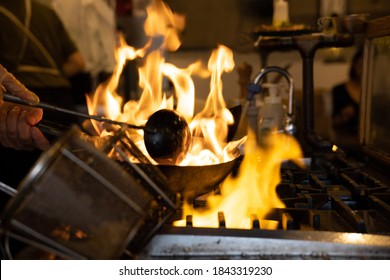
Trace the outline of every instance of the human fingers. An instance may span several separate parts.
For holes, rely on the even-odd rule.
[[[38,103],[39,99],[37,95],[30,91],[21,83],[10,73],[0,64],[0,106],[3,102],[2,94],[7,90],[13,94],[19,97],[33,102],[34,103]],[[43,113],[41,109],[31,108],[27,110],[27,120],[29,124],[34,125],[39,122],[42,118]]]
[[[18,135],[18,127],[17,129],[18,124],[18,120],[20,113],[21,112],[19,107],[17,106],[13,106],[8,112],[6,120],[6,129],[7,137],[10,141],[14,141],[17,139]]]
[[[43,111],[42,109],[34,108],[29,108],[27,109],[26,110],[26,121],[29,125],[33,126],[35,125],[42,119],[43,115]]]
[[[42,150],[47,149],[50,144],[43,134],[37,129],[31,130],[31,126],[27,121],[27,114],[25,111],[21,111],[19,107],[15,106],[9,110],[0,110],[0,143],[2,146],[19,150],[31,150],[36,147]]]
[[[34,147],[34,143],[30,131],[30,126],[26,120],[26,111],[21,111],[20,107],[16,106],[9,111],[7,116],[6,123],[6,132],[8,141],[6,142],[7,146],[19,150],[32,150]]]
[[[38,103],[39,99],[37,95],[30,91],[20,82],[10,73],[1,65],[0,66],[0,85],[2,85],[6,90],[15,95],[23,99],[28,100],[34,103]]]
[[[1,107],[0,110],[0,142],[2,146],[8,147],[8,141],[6,129],[6,123],[8,111],[3,107]]]
[[[13,148],[19,150],[32,150],[35,146],[31,134],[30,130],[30,126],[26,120],[26,112],[21,110],[19,106],[13,106],[8,111],[2,110],[0,118],[1,144],[6,147]]]
[[[35,108],[27,106],[20,105],[16,105],[12,103],[8,102],[4,102],[3,104],[0,104],[0,109],[8,112],[14,108],[17,107],[21,110],[19,111],[25,111],[26,113],[26,122],[32,126],[35,125],[42,119],[43,115],[43,110],[39,108]]]
[[[12,123],[14,122],[13,120],[9,120],[10,114],[8,110],[4,105],[0,110],[0,142],[2,146],[7,147],[18,149],[19,148],[15,145],[15,141],[13,141],[11,135],[16,132],[12,132],[15,128],[15,126],[13,130],[8,127],[8,122]],[[15,116],[13,113],[12,117],[15,118]]]
[[[35,146],[35,144],[31,134],[30,128],[31,126],[27,123],[26,118],[26,112],[24,111],[23,110],[19,116],[17,123],[17,135],[15,139],[14,138],[15,144],[19,149],[28,150],[32,150]]]
[[[21,110],[18,106],[6,108],[5,106],[0,109],[0,143],[2,146],[19,150],[31,150],[35,147],[41,150],[46,150],[50,147],[50,143],[47,139],[39,129],[30,125],[27,120],[27,112]]]
[[[50,143],[46,137],[44,135],[37,127],[33,126],[31,128],[30,126],[31,135],[36,147],[41,150],[44,151],[48,150],[50,147]]]

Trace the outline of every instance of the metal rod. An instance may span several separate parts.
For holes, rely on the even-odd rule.
[[[93,115],[86,114],[71,110],[59,107],[49,104],[43,102],[33,103],[30,101],[22,99],[16,96],[10,94],[6,92],[3,96],[4,101],[32,107],[40,108],[63,113],[83,118],[88,119],[92,119],[100,122],[104,122],[117,125],[124,125],[130,128],[136,129],[140,129],[149,130],[143,126],[139,126],[126,123],[105,118],[101,116]],[[150,131],[153,132],[155,131]]]
[[[0,181],[0,191],[12,197],[16,196],[18,192],[17,190],[11,187]]]

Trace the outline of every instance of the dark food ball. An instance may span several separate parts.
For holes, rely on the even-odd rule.
[[[176,164],[183,160],[189,149],[191,144],[191,132],[185,119],[175,111],[166,109],[162,109],[151,115],[146,124],[146,129],[144,131],[144,142],[147,150],[150,156],[159,163],[168,164]]]

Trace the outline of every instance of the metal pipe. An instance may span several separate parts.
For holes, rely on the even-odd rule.
[[[289,134],[294,134],[296,130],[296,128],[294,124],[293,123],[293,113],[294,85],[294,81],[291,75],[285,69],[275,66],[269,66],[262,69],[261,69],[260,73],[256,76],[254,80],[254,84],[259,85],[262,78],[267,74],[271,72],[276,72],[280,74],[284,77],[285,77],[288,82],[289,86],[289,99],[286,118],[285,123],[284,131]]]

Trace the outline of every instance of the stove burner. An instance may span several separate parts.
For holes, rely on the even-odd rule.
[[[169,258],[224,258],[235,259],[239,258],[294,259],[310,258],[331,259],[388,259],[390,255],[390,187],[388,182],[381,181],[341,155],[335,154],[322,155],[304,160],[310,166],[304,170],[291,161],[282,164],[282,180],[276,190],[278,195],[285,204],[286,208],[274,208],[267,215],[266,220],[278,221],[278,230],[267,230],[262,227],[262,221],[255,215],[251,215],[251,229],[230,229],[224,213],[220,212],[216,218],[219,222],[219,228],[193,228],[192,216],[187,216],[185,227],[178,228],[165,225],[140,254],[139,258]],[[205,207],[206,201],[201,196],[195,200],[194,207]]]

